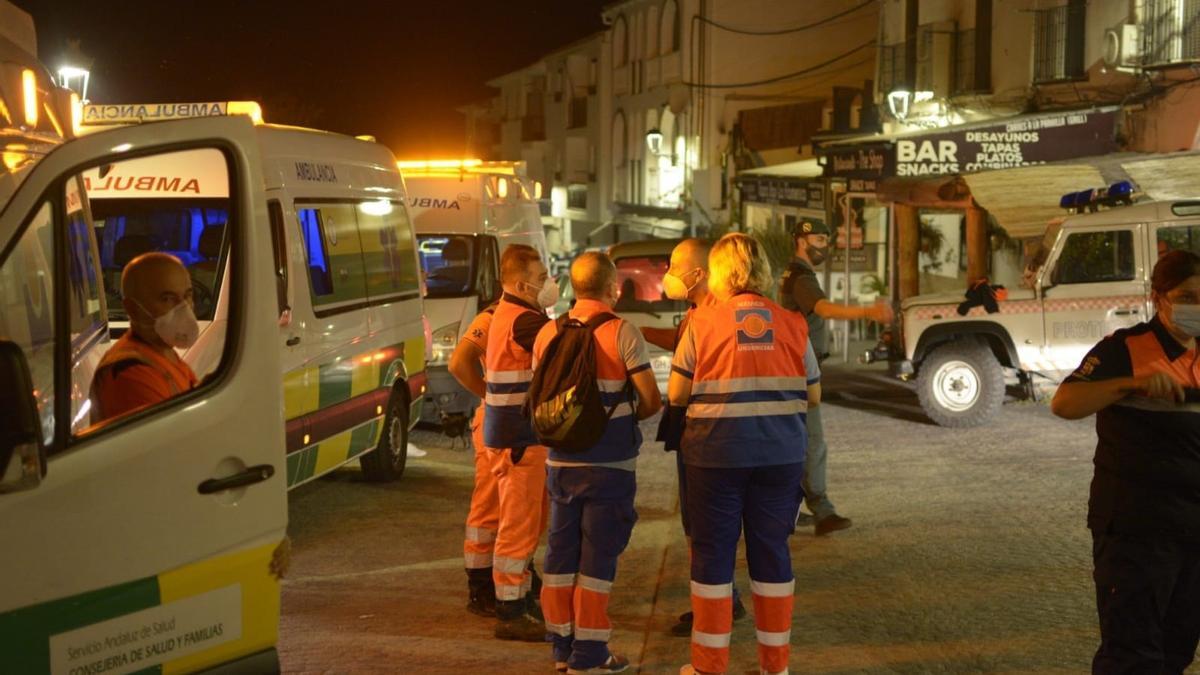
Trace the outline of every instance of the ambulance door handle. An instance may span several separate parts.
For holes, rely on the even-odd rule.
[[[243,487],[265,481],[272,477],[275,472],[274,466],[266,464],[250,467],[233,475],[222,478],[207,479],[198,485],[198,493],[205,495],[212,494],[232,489]]]
[[[1114,315],[1119,316],[1140,315],[1140,308],[1122,308],[1113,311]]]
[[[294,346],[298,344],[301,340],[301,336],[294,336],[286,339],[286,345],[290,347],[290,346]]]

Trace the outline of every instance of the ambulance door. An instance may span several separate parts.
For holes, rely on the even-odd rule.
[[[31,171],[0,213],[0,377],[4,414],[0,416],[0,651],[5,672],[77,672],[190,671],[236,661],[256,673],[278,667],[275,651],[279,611],[278,563],[283,562],[287,518],[277,336],[269,234],[256,141],[250,121],[241,117],[188,120],[120,129],[69,142],[47,154]],[[100,309],[73,276],[83,269],[69,261],[95,247],[95,237],[71,239],[68,227],[74,199],[86,194],[80,176],[125,159],[180,153],[198,155],[211,170],[199,179],[225,184],[232,246],[229,327],[218,369],[198,387],[118,417],[99,421],[93,399],[76,406],[72,392],[91,392],[91,373],[82,354],[90,348],[90,316]]]

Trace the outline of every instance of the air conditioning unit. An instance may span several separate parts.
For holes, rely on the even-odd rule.
[[[1113,29],[1105,30],[1103,60],[1106,67],[1114,69],[1132,69],[1138,67],[1141,63],[1141,47],[1139,26],[1135,24],[1125,24]]]

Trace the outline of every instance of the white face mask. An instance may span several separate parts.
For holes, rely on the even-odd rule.
[[[559,295],[559,287],[555,278],[548,278],[546,282],[538,289],[537,298],[537,304],[543,308],[548,308],[554,306],[557,302]]]
[[[1171,318],[1171,322],[1177,330],[1191,337],[1200,337],[1200,305],[1188,304],[1172,304]]]
[[[199,325],[189,302],[181,302],[166,313],[154,319],[154,329],[157,335],[168,345],[175,348],[186,349],[194,345],[198,338],[199,330]],[[152,314],[138,301],[139,307],[148,314]]]
[[[690,293],[700,282],[699,277],[695,283],[689,286],[683,281],[682,277],[667,273],[663,279],[663,291],[668,299],[683,301],[687,300]]]

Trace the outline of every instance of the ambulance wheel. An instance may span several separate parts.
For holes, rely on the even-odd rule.
[[[925,413],[938,425],[951,428],[968,428],[984,425],[1000,410],[1006,391],[1003,369],[989,347],[973,340],[964,340],[945,344],[933,350],[921,365],[917,380],[917,387],[920,404]]]
[[[404,472],[407,459],[408,433],[408,406],[402,392],[398,390],[393,392],[389,399],[384,425],[377,448],[361,457],[360,464],[366,478],[374,482],[386,482],[398,480]]]

